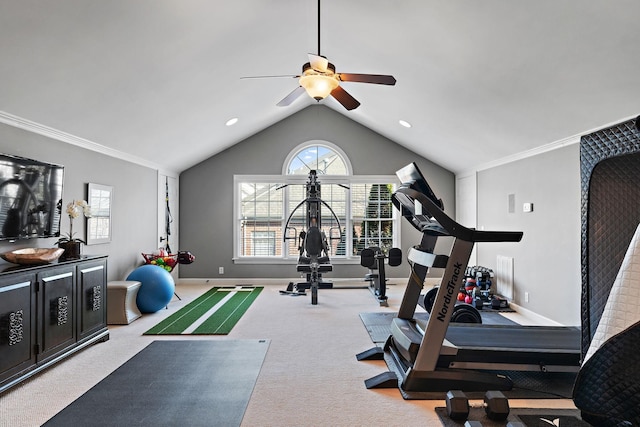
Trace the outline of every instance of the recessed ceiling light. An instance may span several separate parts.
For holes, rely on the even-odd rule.
[[[412,126],[410,123],[404,120],[399,120],[399,124],[404,127],[409,128],[413,127]]]
[[[230,119],[225,123],[226,125],[227,126],[231,126],[237,123],[239,118],[235,117]]]

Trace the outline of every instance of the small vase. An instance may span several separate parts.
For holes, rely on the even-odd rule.
[[[63,259],[79,259],[81,250],[81,242],[75,241],[71,241],[67,242],[62,242],[57,245],[64,250],[64,252],[61,257]]]

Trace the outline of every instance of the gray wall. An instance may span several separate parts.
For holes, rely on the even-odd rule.
[[[452,173],[340,114],[324,106],[313,105],[187,170],[180,175],[180,248],[194,252],[197,258],[194,264],[180,266],[180,276],[196,278],[219,278],[218,266],[224,267],[224,278],[273,278],[298,277],[294,265],[250,265],[233,263],[233,174],[266,174],[281,175],[286,156],[301,143],[312,140],[328,141],[340,147],[351,161],[354,175],[394,175],[396,170],[413,161],[417,163],[438,195],[444,199],[449,215],[454,216],[454,177]],[[358,265],[335,265],[330,277],[339,278],[363,277],[366,271]],[[406,223],[402,227],[401,239],[404,253],[413,245],[419,243],[420,234]],[[409,277],[408,263],[404,262],[401,266],[389,269],[388,274],[392,277]]]
[[[108,255],[108,280],[124,280],[131,270],[142,263],[141,252],[148,252],[157,248],[156,240],[157,228],[157,171],[30,132],[0,123],[0,152],[63,165],[65,166],[64,179],[63,210],[65,205],[73,199],[86,199],[87,195],[86,185],[90,182],[113,186],[112,241],[106,244],[83,246],[83,254],[95,254]],[[0,252],[4,252],[27,247],[56,247],[56,238],[23,240],[13,243],[0,240]],[[76,218],[74,222],[74,232],[79,237],[85,238],[85,218]],[[60,230],[64,233],[69,231],[69,218],[63,213]],[[1,268],[12,266],[0,260]]]
[[[525,232],[521,242],[504,244],[486,243],[478,245],[478,265],[495,266],[497,254],[514,257],[514,276],[515,282],[514,301],[520,306],[561,323],[569,325],[579,325],[581,287],[580,264],[581,243],[580,228],[580,177],[579,144],[573,144],[568,146],[487,170],[478,173],[477,189],[478,227],[487,230],[519,230]],[[515,194],[515,213],[508,213],[508,194]],[[534,203],[533,213],[523,213],[523,202]],[[525,292],[529,293],[529,302],[525,302]]]

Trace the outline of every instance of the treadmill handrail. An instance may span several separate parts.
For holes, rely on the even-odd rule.
[[[519,242],[523,236],[523,232],[513,231],[491,231],[477,230],[465,227],[455,221],[440,209],[432,200],[421,193],[408,187],[402,187],[395,191],[416,200],[422,205],[422,209],[440,225],[450,236],[470,242]],[[413,207],[407,207],[409,212],[414,212]],[[397,199],[403,207],[404,205],[401,200]]]

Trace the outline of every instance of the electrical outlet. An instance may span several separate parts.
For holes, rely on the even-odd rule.
[[[523,212],[527,213],[532,212],[533,212],[533,203],[524,203],[523,206]]]
[[[527,302],[528,304],[529,300],[529,293],[527,292],[524,293],[525,298],[525,302]]]
[[[224,274],[224,267],[220,266],[222,267],[219,267],[219,274],[222,275]]]

